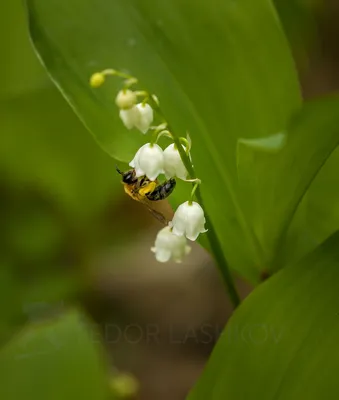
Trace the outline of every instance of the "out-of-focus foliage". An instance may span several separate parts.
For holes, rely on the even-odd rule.
[[[1,2],[0,23],[2,60],[0,67],[0,186],[1,190],[0,209],[1,227],[0,262],[0,344],[7,340],[22,325],[49,315],[56,307],[61,309],[87,286],[88,262],[93,252],[101,247],[104,237],[106,243],[112,242],[117,231],[111,229],[105,217],[106,210],[113,206],[122,193],[112,160],[99,149],[91,137],[48,78],[36,57],[29,42],[23,6],[19,0]],[[64,393],[67,388],[60,384],[60,379],[68,375],[72,380],[69,370],[59,366],[54,370],[47,367],[45,363],[53,365],[56,359],[43,356],[23,361],[11,353],[28,335],[36,347],[43,346],[41,337],[45,330],[34,324],[25,333],[0,352],[0,364],[3,368],[0,373],[1,398],[69,398],[86,397],[86,382],[92,377],[84,378],[85,383],[79,396]],[[93,359],[86,359],[87,338],[76,348],[71,343],[55,356],[61,360],[68,352],[70,360],[63,363],[71,365],[74,358],[79,360],[79,365],[91,375],[95,366],[91,366]],[[64,342],[81,340],[82,334],[73,317],[66,317],[62,322],[50,325],[47,330],[56,329],[55,336]],[[54,393],[38,392],[37,386],[54,386]],[[44,378],[54,377],[54,382],[43,382]],[[71,355],[71,351],[84,352],[83,357],[78,354]],[[72,336],[68,337],[64,329],[66,325]],[[95,398],[89,390],[88,398]],[[102,394],[103,387],[100,382],[100,390]],[[100,376],[101,381],[107,378]]]
[[[193,400],[245,399],[249,398],[266,400],[279,399],[297,400],[302,399],[317,400],[321,398],[334,399],[338,397],[337,372],[339,365],[337,337],[339,333],[338,298],[337,283],[339,279],[339,233],[336,233],[320,247],[296,265],[287,268],[259,287],[249,296],[239,308],[223,333],[200,380],[188,399]]]
[[[238,152],[239,178],[243,188],[245,197],[252,200],[248,204],[248,216],[253,219],[253,224],[266,252],[266,264],[269,269],[277,269],[283,266],[285,260],[282,255],[286,252],[283,242],[288,228],[303,197],[317,174],[339,143],[338,127],[339,123],[339,117],[338,113],[339,101],[338,95],[329,98],[306,103],[301,111],[291,122],[285,133],[280,134],[282,139],[275,142],[267,140],[255,140],[239,141]],[[297,255],[298,259],[303,253],[302,247]],[[312,215],[308,215],[311,220]]]
[[[40,190],[47,194],[64,217],[78,223],[88,221],[100,211],[119,182],[115,175],[114,165],[109,158],[93,147],[93,141],[53,87],[48,87],[30,91],[16,97],[2,102],[0,111],[1,129],[5,134],[1,137],[0,150],[0,166],[6,179],[23,183],[30,186],[35,190]]]
[[[274,0],[274,3],[291,46],[298,58],[306,56],[309,48],[314,45],[314,42],[317,38],[316,12],[321,6],[324,0]]]
[[[339,165],[339,149],[337,147],[319,172],[302,201],[298,209],[290,227],[283,247],[284,252],[280,252],[280,257],[279,264],[288,263],[305,255],[321,243],[332,234],[339,229],[339,205],[338,201],[339,195],[338,175]]]
[[[0,67],[0,99],[7,99],[16,95],[20,95],[27,91],[33,90],[46,85],[48,81],[43,69],[32,52],[27,35],[27,28],[25,22],[24,9],[21,2],[17,0],[12,1],[8,0],[1,1],[0,26],[1,38],[0,43],[2,55],[2,61]]]
[[[79,399],[90,400],[106,400],[110,398],[107,378],[108,372],[104,366],[103,357],[103,350],[97,341],[97,336],[89,324],[84,315],[76,311],[72,311],[58,317],[51,321],[32,324],[15,337],[0,350],[0,398],[8,400],[28,399],[41,400]]]

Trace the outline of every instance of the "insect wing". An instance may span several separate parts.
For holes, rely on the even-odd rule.
[[[154,209],[154,207],[151,201],[149,201],[146,197],[139,201],[145,206],[148,210],[156,219],[162,223],[162,224],[167,225],[169,221],[166,218],[160,211]]]

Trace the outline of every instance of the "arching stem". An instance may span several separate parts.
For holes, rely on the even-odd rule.
[[[235,309],[240,303],[240,298],[236,289],[232,275],[227,261],[224,254],[222,247],[211,220],[210,219],[208,213],[205,213],[206,222],[208,229],[206,233],[210,246],[212,252],[227,289],[231,301]],[[206,211],[201,194],[200,186],[196,181],[197,177],[196,176],[195,171],[188,154],[187,155],[181,144],[180,138],[174,134],[172,129],[167,125],[168,130],[172,133],[174,142],[177,148],[181,158],[189,174],[190,179],[194,181],[192,191],[201,207]],[[157,110],[158,114],[166,121],[157,103],[151,100],[153,108]]]

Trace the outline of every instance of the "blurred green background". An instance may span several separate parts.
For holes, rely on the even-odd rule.
[[[49,79],[30,46],[23,7],[20,0],[3,0],[0,6],[0,44],[2,59],[0,66],[0,174],[2,235],[0,258],[0,399],[103,399],[113,397],[109,384],[117,370],[131,372],[140,382],[140,390],[135,399],[182,399],[198,376],[219,333],[230,313],[230,307],[208,255],[197,249],[184,267],[156,265],[148,252],[158,226],[141,207],[125,197],[112,159],[99,148]],[[320,7],[320,2],[276,0],[277,6],[297,60],[305,97],[317,95],[339,87],[339,51],[337,47],[339,7],[337,2],[328,0]],[[206,323],[211,330],[208,341],[196,341],[200,325]],[[156,323],[157,333],[150,342],[150,335],[140,333],[150,332]],[[243,297],[250,289],[243,283],[238,281]],[[188,329],[198,332],[188,337]]]
[[[2,5],[1,19],[2,35],[1,43],[2,49],[0,106],[1,120],[0,170],[2,195],[1,218],[3,222],[1,259],[2,306],[4,306],[9,319],[2,318],[1,322],[4,326],[1,336],[6,337],[6,330],[28,318],[30,303],[60,301],[75,293],[85,281],[88,258],[102,240],[101,236],[109,223],[105,215],[119,201],[120,185],[114,174],[114,162],[95,146],[91,138],[48,78],[31,48],[28,37],[23,7],[20,1],[4,1]],[[113,240],[109,233],[104,235],[106,241]]]
[[[0,397],[13,399],[24,398],[100,398],[93,388],[97,385],[104,391],[105,385],[96,383],[97,377],[91,378],[97,371],[92,359],[97,357],[95,346],[82,323],[82,313],[79,300],[91,285],[91,273],[90,260],[105,246],[117,246],[122,237],[133,232],[121,228],[130,226],[128,212],[125,221],[118,222],[115,214],[123,197],[119,180],[116,176],[113,160],[100,150],[49,79],[34,53],[29,42],[23,5],[20,0],[5,0],[0,7],[1,45],[2,62],[0,68],[0,115],[1,133],[0,140],[1,216],[2,226],[0,284],[0,340],[3,347],[0,356]],[[58,384],[75,369],[87,384]],[[45,327],[45,320],[62,313],[71,306],[76,308]],[[13,333],[22,329],[27,323],[31,326],[12,339]],[[88,349],[91,354],[81,354],[82,347]],[[100,359],[101,369],[106,364]],[[103,380],[105,375],[96,373]],[[134,232],[139,229],[136,223]]]

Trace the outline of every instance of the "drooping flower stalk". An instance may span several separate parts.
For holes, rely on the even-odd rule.
[[[108,69],[93,74],[89,82],[94,89],[100,86],[105,82],[106,75],[116,76],[124,79],[123,87],[116,97],[116,103],[119,109],[120,118],[127,129],[138,128],[144,135],[151,130],[153,134],[150,141],[139,149],[130,164],[135,170],[136,177],[146,176],[150,181],[155,181],[159,174],[165,174],[167,179],[176,177],[193,185],[190,199],[179,206],[174,215],[173,219],[166,227],[159,231],[152,251],[159,262],[166,262],[172,259],[179,263],[190,250],[186,243],[186,238],[194,242],[201,233],[207,233],[211,248],[224,279],[234,306],[239,304],[240,300],[234,285],[232,277],[218,238],[209,218],[204,212],[204,207],[200,191],[201,180],[196,177],[190,152],[191,148],[191,141],[189,135],[185,138],[174,135],[168,123],[161,112],[157,96],[149,94],[147,91],[130,89],[139,81],[134,77],[113,69]],[[163,135],[174,141],[164,151],[157,143]],[[156,126],[151,126],[154,118],[154,109],[162,121]],[[208,228],[205,230],[205,222]]]

